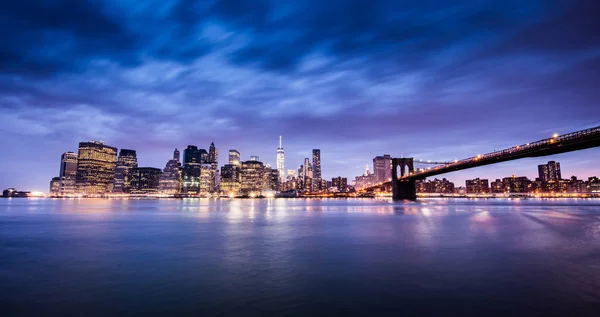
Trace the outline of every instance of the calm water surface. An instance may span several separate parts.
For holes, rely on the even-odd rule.
[[[435,315],[490,316],[600,316],[600,200],[427,200],[405,203],[382,200],[315,200],[293,199],[259,200],[55,200],[0,199],[0,316],[55,316],[189,315],[204,316],[424,316]]]

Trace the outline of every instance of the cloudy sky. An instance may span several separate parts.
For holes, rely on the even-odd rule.
[[[279,135],[283,135],[287,169],[296,168],[313,148],[321,148],[324,177],[360,175],[375,155],[386,154],[436,160],[458,159],[600,124],[600,3],[596,0],[554,1],[377,1],[239,0],[223,1],[151,0],[61,1],[1,1],[0,12],[0,187],[46,190],[51,177],[58,175],[60,155],[66,151],[76,151],[79,141],[102,140],[115,147],[136,149],[141,166],[163,167],[173,149],[193,144],[206,148],[214,139],[224,164],[228,148],[239,149],[244,160],[257,154],[263,162],[274,164]],[[564,177],[600,175],[600,148],[543,158],[529,159],[449,174],[448,178],[464,185],[464,179],[479,176],[494,178],[515,174],[536,177],[537,165],[551,159],[561,161]]]

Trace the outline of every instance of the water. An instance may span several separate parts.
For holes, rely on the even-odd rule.
[[[600,200],[425,200],[409,203],[396,203],[386,200],[315,200],[293,199],[259,200],[52,200],[0,199],[0,316],[45,316],[182,315],[209,316],[402,316],[456,315],[469,316],[600,316]]]

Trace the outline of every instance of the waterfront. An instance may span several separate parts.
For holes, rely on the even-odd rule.
[[[79,315],[125,315],[130,313],[215,316],[406,315],[494,315],[595,316],[600,308],[600,201],[588,199],[427,199],[414,202],[393,202],[388,199],[265,199],[101,200],[1,199],[0,204],[0,291],[2,316]]]

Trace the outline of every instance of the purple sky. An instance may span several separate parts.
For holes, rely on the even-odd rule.
[[[76,151],[79,141],[103,140],[109,145],[137,150],[140,166],[164,167],[174,148],[184,149],[190,143],[207,149],[213,139],[225,164],[228,148],[239,149],[244,160],[257,154],[263,162],[274,165],[279,134],[283,136],[287,169],[296,169],[314,148],[321,148],[323,176],[329,178],[339,175],[354,179],[376,155],[385,154],[435,160],[454,160],[548,137],[555,132],[565,133],[600,125],[600,5],[597,0],[565,1],[249,1],[123,1],[2,1],[0,5],[0,130],[0,187],[47,191],[50,178],[58,175],[61,152]],[[443,175],[461,185],[470,177],[502,178],[513,174],[536,177],[538,164],[551,160],[561,161],[563,177],[600,175],[600,148],[573,153],[511,162]]]

